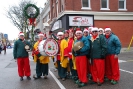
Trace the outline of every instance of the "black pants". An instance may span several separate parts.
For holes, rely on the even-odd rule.
[[[58,76],[62,78],[66,78],[67,74],[67,68],[65,68],[61,67],[60,60],[57,60],[58,70]]]
[[[36,67],[36,71],[37,77],[41,77],[43,74],[43,76],[48,75],[48,63],[44,64],[40,63],[40,61],[41,60],[37,59]]]
[[[4,49],[4,54],[6,54],[6,49]]]
[[[69,61],[70,67],[70,69],[72,76],[77,76],[77,71],[73,69],[73,63],[71,58]]]

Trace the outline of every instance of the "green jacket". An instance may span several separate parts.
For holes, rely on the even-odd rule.
[[[30,43],[27,41],[22,42],[21,38],[20,40],[19,38],[16,42],[15,40],[13,52],[14,59],[21,57],[28,57],[30,55],[28,53],[25,49],[25,45],[29,45],[30,47]]]
[[[91,52],[91,59],[104,59],[106,54],[107,46],[104,36],[101,35],[97,36],[97,37],[94,41],[92,37],[91,38],[92,43]]]

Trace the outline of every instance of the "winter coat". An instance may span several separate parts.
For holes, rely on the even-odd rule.
[[[29,45],[31,47],[30,43],[28,41],[24,41],[24,42],[20,39],[19,38],[16,42],[15,40],[13,52],[14,59],[21,57],[28,57],[29,55],[27,51],[25,49],[25,45]]]
[[[82,38],[78,40],[78,38],[74,43],[75,45],[75,43],[80,41],[83,42],[84,46],[77,52],[74,53],[75,56],[86,56],[87,55],[90,48],[90,45],[88,44],[90,44],[87,38],[86,37],[82,37]]]
[[[107,46],[104,36],[99,35],[95,38],[97,39],[93,39],[93,37],[91,37],[92,44],[91,49],[91,59],[104,59],[106,54]]]
[[[116,35],[113,34],[112,33],[108,39],[106,37],[105,40],[106,38],[107,48],[107,55],[111,54],[118,55],[120,53],[121,47],[121,43],[119,39]]]

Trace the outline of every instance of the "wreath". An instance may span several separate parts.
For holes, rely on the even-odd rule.
[[[39,9],[36,5],[32,4],[27,4],[24,8],[24,16],[28,18],[28,19],[32,17],[28,15],[27,10],[29,7],[32,7],[36,9],[36,12],[34,16],[33,17],[33,18],[37,18],[37,17],[39,14]]]

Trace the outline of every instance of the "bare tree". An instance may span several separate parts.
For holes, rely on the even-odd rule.
[[[9,6],[9,8],[10,9],[6,10],[6,14],[7,18],[9,18],[15,27],[16,26],[20,31],[25,32],[26,32],[26,30],[29,32],[28,24],[27,19],[24,15],[23,11],[25,6],[28,4],[34,4],[36,3],[32,1],[34,0],[21,0],[19,4],[15,6],[16,5],[12,6]],[[29,8],[28,10],[30,10]]]

